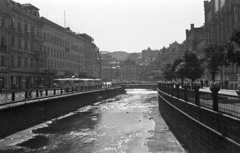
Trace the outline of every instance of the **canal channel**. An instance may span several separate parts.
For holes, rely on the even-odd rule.
[[[161,152],[168,153],[183,153],[185,151],[171,132],[158,111],[158,106],[157,91],[142,89],[127,89],[127,93],[105,100],[99,101],[91,105],[86,106],[63,116],[48,121],[12,135],[0,140],[0,152],[3,153],[82,153],[155,153]]]

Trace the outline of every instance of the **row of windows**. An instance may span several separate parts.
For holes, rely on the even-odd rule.
[[[56,61],[50,60],[52,61],[48,61],[48,68],[50,69],[54,69],[67,70],[76,71],[80,71],[78,70],[82,71],[84,68],[82,65],[78,64],[69,63],[60,61]]]
[[[45,46],[43,47],[44,49],[44,53],[48,54],[49,56],[56,57],[64,59],[66,59],[77,62],[84,62],[84,58],[82,56],[74,54],[72,54],[66,51],[59,50]]]
[[[37,36],[41,37],[41,28],[37,27],[36,27],[32,24],[27,23],[29,22],[25,22],[23,23],[21,19],[18,19],[17,23],[15,20],[15,17],[11,17],[10,22],[10,27],[14,27],[15,28],[19,31],[24,31],[28,33],[30,32],[35,33],[36,31]],[[9,26],[7,24],[7,20],[5,18],[1,18],[0,21],[0,25],[1,27],[5,27]]]
[[[52,35],[47,32],[43,32],[43,37],[44,41],[50,42],[56,45],[64,47],[68,47],[69,49],[69,42],[60,38],[58,38]],[[64,39],[66,39],[65,37]]]
[[[21,18],[18,17],[11,17],[10,24],[11,27],[15,27],[18,31],[23,31],[28,33],[30,32],[35,33],[36,31],[37,36],[42,36],[40,35],[41,33],[41,28],[37,27],[36,25],[36,28],[33,24],[29,23],[26,21],[23,22]],[[17,18],[17,21],[16,19]]]
[[[23,59],[21,56],[17,56],[11,55],[10,64],[11,67],[29,68],[46,68],[53,69],[70,70],[82,70],[84,69],[82,65],[78,64],[69,63],[67,62],[57,61],[49,60],[49,61],[41,59],[42,60],[35,60],[32,58],[24,57]],[[0,66],[6,66],[6,57],[4,56],[0,56]]]
[[[46,53],[51,56],[56,57],[72,60],[77,62],[79,60],[81,62],[85,61],[84,60],[83,57],[78,55],[70,54],[67,52],[66,52],[59,50],[44,46],[44,53]],[[23,49],[27,50],[31,49],[32,50],[36,49],[38,51],[42,51],[42,45],[27,41],[28,40],[17,39],[17,48],[19,49]],[[11,46],[14,47],[15,47],[15,37],[11,37]],[[5,44],[5,38],[3,37],[1,37],[1,44]]]
[[[44,32],[43,33],[43,40],[56,45],[63,47],[65,47],[72,50],[76,51],[83,52],[84,49],[83,48],[80,44],[76,43],[74,43],[74,40],[70,40],[70,41],[69,43],[69,38],[65,36],[61,36],[65,38],[59,38],[49,33],[52,33],[47,31],[46,31]]]
[[[57,37],[56,37],[52,35],[47,32],[43,32],[43,37],[45,41],[52,42],[54,44],[59,46],[66,47],[75,51],[79,51],[81,52],[83,51],[83,47],[79,47],[81,46],[79,44],[69,43],[69,41],[63,39],[65,39],[69,39],[67,38],[62,39]],[[16,27],[16,29],[20,31],[24,31],[28,33],[31,32],[35,33],[35,30],[37,35],[37,36],[41,37],[42,29],[38,27],[33,26],[35,25],[30,24],[27,22],[23,22],[21,21],[23,20],[18,18],[16,22],[15,19],[17,17],[12,17],[10,21],[11,28],[12,27]],[[1,22],[0,24],[2,27],[6,27],[6,19],[2,18],[1,17]],[[13,39],[15,38],[11,38],[11,40],[13,40],[11,44],[14,48],[15,44],[15,41]],[[19,39],[17,40],[19,41],[18,46],[19,48],[22,47]]]
[[[31,49],[30,50],[42,51],[42,45],[37,43],[32,42],[32,41],[25,40],[18,38],[13,37],[15,36],[11,36],[10,41],[11,48],[12,47],[19,49],[23,49],[27,50]]]

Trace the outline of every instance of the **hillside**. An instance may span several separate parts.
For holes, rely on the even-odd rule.
[[[109,52],[109,56],[110,55],[116,59],[122,61],[122,60],[126,60],[127,58],[130,54],[126,52],[122,51],[118,51],[114,52]]]

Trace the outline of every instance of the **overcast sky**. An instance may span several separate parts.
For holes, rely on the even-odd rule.
[[[100,51],[116,51],[139,52],[149,47],[152,49],[161,49],[163,46],[168,47],[170,43],[176,41],[180,43],[184,41],[186,37],[185,32],[186,29],[190,29],[190,24],[195,24],[195,27],[201,27],[204,23],[204,13],[203,0],[13,0],[20,3],[30,3],[40,9],[40,16],[43,16],[64,27],[64,9],[66,16],[66,26],[70,27],[73,32],[86,33],[94,38],[94,42],[100,49]]]

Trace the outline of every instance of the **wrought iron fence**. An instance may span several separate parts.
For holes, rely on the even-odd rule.
[[[55,96],[77,92],[83,92],[95,90],[113,88],[121,85],[119,84],[114,84],[111,86],[107,85],[103,86],[81,86],[73,88],[59,89],[40,89],[34,90],[18,91],[14,91],[10,92],[0,93],[0,105],[6,104],[14,102],[17,102],[29,100],[38,98],[42,98],[46,97]]]
[[[216,93],[212,92],[207,92],[199,91],[199,87],[195,87],[194,89],[189,89],[189,87],[180,88],[175,85],[171,83],[159,83],[158,86],[159,90],[160,90],[165,93],[175,97],[197,105],[203,107],[224,113],[230,115],[237,117],[240,117],[240,96],[235,95],[219,94],[217,91]]]

